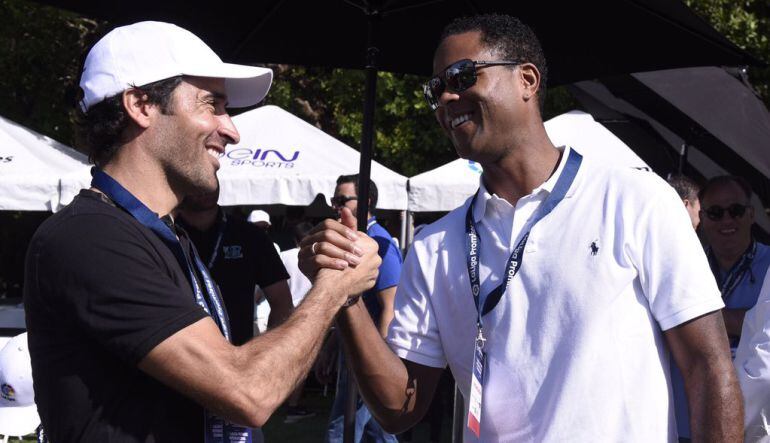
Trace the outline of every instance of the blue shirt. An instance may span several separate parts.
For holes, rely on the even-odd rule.
[[[755,256],[750,266],[750,271],[743,274],[734,290],[723,299],[726,309],[750,309],[756,304],[765,276],[770,265],[770,246],[757,242],[757,248]],[[682,374],[672,359],[671,364],[671,376],[679,437],[690,438],[689,412]],[[714,276],[721,285],[728,273],[720,269]],[[733,355],[738,344],[738,339],[731,339],[730,344]]]
[[[393,239],[387,231],[372,217],[368,220],[367,227],[367,235],[374,239],[378,244],[379,248],[378,253],[382,260],[379,270],[379,275],[373,288],[363,294],[364,302],[369,312],[377,325],[382,308],[377,297],[377,293],[385,289],[396,286],[399,281],[403,259],[399,250]]]
[[[724,300],[727,309],[750,309],[756,304],[766,272],[770,266],[770,246],[757,242],[757,250],[750,267],[750,272],[744,274],[736,287]],[[728,272],[720,270],[715,277],[719,283],[724,280]]]

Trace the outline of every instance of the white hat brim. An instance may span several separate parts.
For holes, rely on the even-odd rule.
[[[23,436],[34,433],[40,424],[40,419],[38,414],[36,404],[28,406],[6,407],[0,407],[0,435],[11,436]]]
[[[225,87],[228,98],[228,107],[238,108],[252,106],[262,101],[269,91],[272,81],[272,70],[267,68],[226,63],[222,63],[186,69],[180,74],[200,77],[221,78],[225,79]]]

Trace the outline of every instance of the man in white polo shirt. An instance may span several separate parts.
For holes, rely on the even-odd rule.
[[[390,432],[399,432],[415,424],[427,410],[442,368],[448,364],[466,401],[466,441],[493,442],[669,442],[677,438],[669,381],[669,349],[685,375],[695,441],[740,441],[742,430],[741,397],[732,368],[720,309],[723,305],[704,254],[675,192],[655,174],[631,169],[610,169],[568,147],[555,148],[544,131],[540,108],[546,82],[546,62],[534,33],[514,17],[488,15],[456,20],[445,29],[433,63],[435,76],[424,87],[426,99],[460,156],[482,163],[484,171],[478,192],[461,207],[421,231],[407,257],[395,301],[395,315],[385,344],[359,301],[341,312],[338,321],[359,388],[375,418]],[[332,232],[340,227],[328,223],[328,229],[309,238],[302,251],[304,268],[310,272],[330,257],[340,258],[348,243]],[[327,241],[320,257],[308,246],[324,237]]]

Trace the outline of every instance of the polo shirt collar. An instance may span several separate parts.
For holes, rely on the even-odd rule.
[[[552,192],[559,177],[563,171],[567,159],[571,150],[570,146],[563,146],[555,148],[562,152],[558,165],[554,173],[542,184],[534,189],[530,195],[534,195],[543,192],[549,194]],[[479,223],[484,217],[486,213],[487,205],[493,198],[498,199],[499,197],[489,192],[485,186],[482,172],[478,193],[476,199],[473,216],[474,222]],[[569,191],[567,197],[571,196],[572,192]]]

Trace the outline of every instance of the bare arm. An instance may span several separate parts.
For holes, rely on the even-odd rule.
[[[357,303],[341,311],[337,318],[347,358],[357,381],[362,396],[372,413],[385,430],[392,433],[398,433],[414,425],[423,417],[429,406],[443,369],[430,367],[403,360],[394,354],[383,339],[381,333],[374,324],[363,302],[359,299]],[[300,267],[309,278],[330,259],[345,259],[348,250],[347,241],[341,233],[345,228],[352,229],[355,225],[355,219],[347,209],[342,209],[342,218],[344,225],[336,222],[328,222],[319,230],[306,237],[301,244]],[[317,255],[311,255],[312,243],[319,243],[315,250],[321,252]]]
[[[388,332],[388,328],[394,316],[394,301],[397,288],[398,287],[395,286],[387,288],[377,293],[377,297],[381,307],[382,308],[378,324],[378,328],[381,336],[386,339]]]
[[[690,414],[692,442],[714,441],[725,442],[741,442],[743,438],[743,404],[740,390],[730,357],[730,352],[724,325],[720,311],[715,311],[664,332],[675,361],[683,373]]]
[[[743,321],[747,310],[741,309],[730,309],[724,308],[722,312],[726,329],[728,336],[733,337],[740,337],[743,325]]]
[[[363,236],[357,244],[362,254],[356,267],[349,266],[344,262],[337,262],[337,270],[327,269],[319,271],[314,280],[314,285],[301,305],[284,324],[238,347],[232,346],[226,341],[210,318],[203,319],[169,337],[149,352],[139,364],[140,369],[176,390],[189,396],[213,412],[233,422],[253,427],[261,426],[306,375],[320,348],[326,330],[340,307],[351,293],[356,293],[372,287],[375,281],[380,260],[377,254],[377,243]]]
[[[283,323],[293,311],[293,306],[292,297],[287,280],[281,280],[263,289],[264,295],[270,307],[270,313],[268,319],[268,329],[271,329]]]
[[[430,404],[443,369],[430,367],[400,359],[386,344],[372,320],[362,301],[341,311],[338,319],[347,359],[355,375],[361,395],[372,413],[387,432],[399,433],[415,425],[425,414]]]

